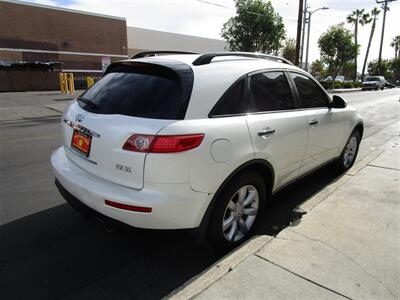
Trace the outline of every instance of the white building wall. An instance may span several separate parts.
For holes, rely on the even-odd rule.
[[[127,27],[128,49],[128,54],[131,55],[143,51],[169,50],[178,51],[184,51],[200,53],[211,52],[224,51],[228,50],[228,46],[225,41],[222,40],[206,38],[180,34],[152,30],[133,27]]]

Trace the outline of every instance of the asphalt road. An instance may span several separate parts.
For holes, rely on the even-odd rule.
[[[221,254],[215,253],[210,247],[196,246],[185,232],[129,230],[108,233],[98,224],[85,221],[65,203],[54,187],[52,174],[49,162],[50,153],[60,145],[59,118],[41,118],[33,120],[23,120],[0,123],[0,188],[0,299],[55,299],[59,298],[84,299],[130,299],[134,298],[149,299],[159,298],[166,295],[192,277],[198,274],[220,258]],[[258,231],[262,234],[275,234],[289,224],[293,217],[292,210],[337,177],[328,166],[277,194],[268,208],[267,217]],[[352,105],[358,108],[365,120],[365,138],[372,135],[400,118],[400,88],[391,90],[340,94]]]

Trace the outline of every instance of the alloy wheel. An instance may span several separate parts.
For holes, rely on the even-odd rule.
[[[244,238],[253,225],[257,216],[259,207],[259,194],[256,188],[252,185],[245,185],[236,191],[228,203],[223,216],[222,227],[223,234],[226,240],[230,242],[235,242]]]
[[[343,157],[343,164],[345,168],[347,168],[351,166],[355,158],[357,150],[357,139],[355,136],[351,136],[351,137],[346,145],[346,146]]]

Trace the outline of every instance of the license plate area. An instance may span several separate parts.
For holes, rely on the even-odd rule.
[[[92,138],[92,136],[76,129],[74,129],[72,137],[71,145],[71,149],[72,148],[82,155],[86,157],[88,157],[90,153]]]

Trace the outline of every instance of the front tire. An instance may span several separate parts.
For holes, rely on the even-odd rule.
[[[242,173],[234,178],[227,185],[218,198],[214,209],[209,229],[209,233],[213,243],[218,249],[224,251],[232,249],[246,240],[252,235],[264,210],[267,195],[265,183],[262,177],[256,172],[251,171]]]
[[[351,168],[354,164],[355,161],[358,153],[361,136],[359,131],[358,130],[354,130],[348,139],[344,148],[340,156],[336,162],[337,167],[340,172],[344,172]]]

